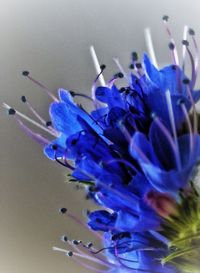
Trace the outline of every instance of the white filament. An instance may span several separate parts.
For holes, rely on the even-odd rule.
[[[152,62],[155,67],[158,68],[158,65],[156,57],[154,48],[153,43],[151,32],[150,28],[146,28],[144,29],[144,33],[146,44],[147,50],[151,59]]]
[[[167,106],[168,109],[170,122],[173,135],[175,144],[176,146],[179,160],[178,163],[178,169],[181,169],[180,156],[178,143],[177,136],[175,121],[174,116],[172,105],[171,99],[171,95],[169,90],[168,89],[165,93],[166,98]]]
[[[183,40],[187,40],[188,29],[189,29],[187,25],[184,26],[183,36]],[[183,46],[182,52],[183,56],[183,65],[185,62],[186,51],[186,47],[184,44]]]
[[[95,50],[93,45],[90,46],[90,51],[94,65],[97,75],[99,75],[101,72],[100,64],[99,63]],[[101,74],[98,79],[99,79],[99,81],[101,85],[102,86],[106,86],[106,83],[103,75]]]

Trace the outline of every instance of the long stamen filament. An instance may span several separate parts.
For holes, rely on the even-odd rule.
[[[175,121],[172,105],[171,99],[171,95],[169,90],[168,89],[165,93],[166,99],[168,110],[170,122],[173,135],[175,144],[176,146],[176,148],[178,156],[177,158],[178,170],[181,170],[181,164],[180,155],[179,146],[178,144],[177,135]]]
[[[106,83],[103,75],[99,73],[101,73],[101,70],[97,55],[95,51],[94,46],[90,46],[90,51],[94,65],[97,75],[99,75],[99,78],[98,78],[101,85],[102,86],[106,86]]]
[[[145,28],[144,32],[146,44],[148,52],[150,56],[152,62],[155,67],[158,68],[158,65],[154,49],[152,37],[150,28]]]
[[[20,112],[15,109],[15,114],[16,114],[20,117],[32,124],[36,126],[46,132],[55,137],[58,137],[58,134],[54,132],[53,132],[39,123],[34,120],[30,118],[24,114]],[[3,103],[3,107],[8,110],[12,109],[12,107],[5,103]]]

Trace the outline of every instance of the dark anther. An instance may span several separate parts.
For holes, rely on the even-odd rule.
[[[72,240],[72,243],[75,245],[79,245],[79,241],[76,240]]]
[[[15,115],[16,112],[15,109],[11,108],[8,110],[8,114],[11,115]]]
[[[169,45],[168,45],[170,50],[174,50],[175,46],[174,43],[170,42]]]
[[[120,73],[117,73],[117,75],[119,78],[123,78],[124,76],[122,72],[118,72]]]
[[[87,245],[87,248],[91,248],[93,245],[92,241],[91,243],[90,241]]]
[[[23,94],[23,96],[21,96],[21,100],[24,104],[26,102],[26,98]]]
[[[29,75],[29,71],[22,71],[22,75],[24,76],[28,76]]]
[[[69,91],[71,96],[74,97],[75,96],[75,92],[73,91]]]
[[[57,150],[58,146],[55,144],[53,144],[52,147],[53,150]]]
[[[142,67],[141,63],[136,63],[136,67],[137,69],[141,69]]]
[[[134,69],[134,64],[130,64],[129,68],[132,69]]]
[[[73,256],[73,252],[72,251],[68,251],[66,254],[67,256],[72,257]]]
[[[178,99],[177,102],[178,105],[183,104],[185,103],[184,99],[180,98],[182,99]]]
[[[63,242],[67,242],[68,240],[67,236],[65,235],[64,234],[61,238],[61,239]]]
[[[168,15],[164,15],[162,18],[162,20],[167,22],[169,20],[169,16]]]
[[[122,93],[126,91],[126,89],[127,88],[123,87],[119,89],[119,92]]]
[[[51,121],[47,121],[46,124],[47,128],[48,127],[52,125],[52,122]]]
[[[67,212],[67,208],[63,208],[65,207],[59,209],[59,211],[60,213],[65,214]]]
[[[190,82],[190,80],[186,78],[185,79],[184,78],[182,82],[185,84],[189,84]]]
[[[189,28],[188,33],[192,36],[196,35],[195,34],[195,31],[193,29]]]
[[[100,69],[103,71],[106,67],[105,63],[104,65],[103,63],[101,66],[100,64]]]
[[[189,46],[189,42],[186,40],[182,40],[182,44],[186,46]]]
[[[138,60],[138,56],[137,52],[132,52],[132,59],[133,61],[137,61]]]
[[[172,70],[176,70],[177,66],[175,65],[171,65]]]

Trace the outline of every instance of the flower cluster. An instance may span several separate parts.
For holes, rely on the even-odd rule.
[[[29,103],[30,110],[39,118],[42,126],[56,138],[51,141],[31,131],[21,120],[22,114],[7,106],[10,114],[16,114],[16,120],[28,134],[44,146],[44,152],[47,157],[57,162],[70,170],[71,179],[85,185],[88,197],[100,206],[99,210],[88,212],[88,225],[95,235],[102,240],[103,248],[99,251],[91,243],[87,245],[77,240],[69,241],[65,235],[62,239],[68,243],[71,250],[65,252],[77,262],[94,272],[125,273],[132,272],[161,273],[199,272],[200,198],[193,180],[200,157],[200,138],[198,129],[198,115],[195,104],[200,98],[200,91],[194,90],[198,71],[198,50],[195,38],[195,32],[191,29],[187,30],[194,45],[195,54],[193,56],[187,39],[182,40],[184,56],[181,66],[178,58],[176,47],[167,24],[168,17],[164,15],[163,19],[170,37],[169,47],[173,58],[173,63],[161,69],[156,68],[146,53],[140,63],[136,52],[132,52],[130,76],[124,72],[117,60],[120,71],[113,76],[108,82],[98,86],[98,79],[103,76],[105,65],[99,66],[99,73],[93,85],[91,98],[86,95],[62,89],[58,90],[59,100],[44,86],[36,81],[26,71],[22,74],[38,84],[52,96],[53,100],[49,110],[51,122],[44,121]],[[94,109],[89,113],[74,101],[75,96],[80,96],[92,102]],[[187,53],[191,62],[191,77],[186,76],[185,69],[186,65],[185,58]],[[123,76],[127,84],[119,88],[117,83]],[[72,218],[84,225],[63,207],[61,213],[67,213]],[[106,269],[99,269],[93,265],[101,265]],[[27,103],[27,99],[23,96],[22,101]],[[87,259],[89,263],[85,263],[81,259]],[[58,248],[53,249],[63,251]]]

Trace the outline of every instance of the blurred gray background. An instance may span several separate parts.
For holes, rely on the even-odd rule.
[[[44,83],[55,92],[60,87],[89,93],[95,73],[89,51],[89,45],[94,45],[101,63],[105,63],[107,67],[105,76],[108,80],[116,69],[111,57],[117,56],[126,69],[129,64],[130,53],[135,50],[141,55],[145,48],[143,31],[146,26],[151,27],[158,61],[161,65],[170,61],[170,55],[167,47],[168,41],[161,19],[163,14],[168,14],[171,19],[170,23],[173,34],[179,44],[182,38],[183,26],[187,24],[196,29],[198,42],[200,36],[199,1],[170,0],[166,1],[153,0],[28,0],[0,0],[0,102],[5,101],[25,113],[29,113],[25,105],[20,102],[21,94],[25,96],[48,121],[48,107],[50,100],[39,88],[20,75],[23,69],[29,69],[33,76]],[[59,239],[62,234],[66,234],[73,239],[93,240],[93,235],[79,227],[70,220],[58,214],[58,207],[65,206],[78,216],[82,218],[82,209],[91,207],[90,202],[84,200],[84,192],[76,192],[73,185],[65,183],[66,170],[45,158],[40,147],[23,133],[12,118],[7,116],[1,108],[0,117],[0,149],[1,153],[0,174],[0,273],[59,273],[88,272],[75,264],[60,253],[54,253],[51,249],[52,245],[64,246]]]

